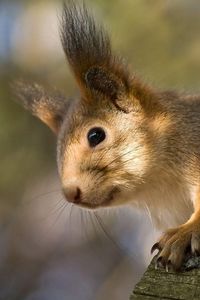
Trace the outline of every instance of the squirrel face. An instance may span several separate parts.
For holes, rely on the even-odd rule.
[[[146,140],[148,138],[144,132],[144,122],[142,112],[134,112],[126,114],[118,109],[107,99],[94,99],[94,103],[85,104],[83,100],[76,103],[70,112],[65,118],[58,136],[58,165],[64,193],[69,201],[85,207],[94,208],[101,206],[107,206],[116,205],[129,200],[132,194],[138,186],[142,184],[143,178],[148,170],[150,155]]]
[[[72,2],[68,5],[64,5],[61,26],[61,39],[64,51],[79,88],[81,96],[79,100],[69,100],[56,92],[49,94],[40,86],[36,84],[31,85],[26,83],[18,82],[16,86],[18,97],[24,106],[51,128],[58,135],[58,167],[64,193],[68,201],[72,202],[85,207],[94,208],[122,204],[129,202],[133,194],[137,192],[147,179],[152,167],[159,148],[156,132],[162,138],[162,131],[159,121],[162,115],[162,107],[158,99],[158,95],[149,87],[145,86],[134,76],[130,75],[128,69],[120,59],[113,55],[109,38],[101,26],[96,25],[94,19],[88,12],[84,5],[78,6]]]

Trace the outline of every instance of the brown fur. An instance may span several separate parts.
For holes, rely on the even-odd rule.
[[[199,195],[200,159],[200,96],[187,96],[172,92],[159,92],[144,84],[137,78],[131,75],[126,66],[117,58],[113,54],[108,36],[101,26],[96,25],[93,18],[84,6],[77,6],[72,3],[64,6],[61,28],[61,39],[66,56],[81,91],[81,98],[73,101],[66,101],[64,97],[50,96],[38,85],[28,86],[18,86],[18,93],[24,106],[56,132],[58,136],[58,168],[64,191],[66,192],[75,187],[79,188],[81,192],[80,206],[91,208],[106,207],[129,204],[136,204],[146,209],[157,226],[161,228],[176,227],[163,235],[162,239],[152,248],[160,251],[158,260],[159,264],[166,265],[172,264],[177,270],[182,262],[188,245],[192,252],[200,251],[200,199]],[[89,130],[95,127],[102,127],[106,133],[106,139],[94,148],[90,148],[87,137]]]

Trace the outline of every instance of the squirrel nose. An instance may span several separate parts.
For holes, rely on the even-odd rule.
[[[70,186],[65,186],[63,189],[63,191],[68,201],[69,202],[77,204],[81,202],[81,193],[82,195],[80,188],[78,186],[74,185],[68,185]]]

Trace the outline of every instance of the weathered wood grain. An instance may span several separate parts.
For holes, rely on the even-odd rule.
[[[131,294],[130,300],[151,300],[155,299],[157,300],[161,299],[180,300],[200,300],[200,257],[192,257],[187,260],[180,272],[176,272],[172,271],[167,272],[163,269],[160,268],[156,270],[155,267],[155,257],[152,261],[147,270],[138,284],[136,285],[132,295]]]

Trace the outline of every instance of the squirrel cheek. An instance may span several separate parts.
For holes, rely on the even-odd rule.
[[[145,174],[149,164],[148,162],[149,160],[148,148],[146,145],[139,143],[136,139],[134,142],[130,143],[128,147],[122,151],[121,156],[122,163],[126,171],[138,177],[142,177]]]

